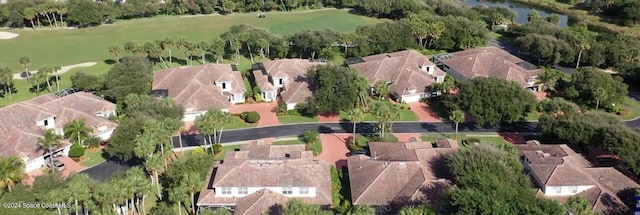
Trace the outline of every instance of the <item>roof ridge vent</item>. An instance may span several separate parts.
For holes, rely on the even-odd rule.
[[[552,155],[549,153],[544,153],[543,152],[542,157],[549,157]]]

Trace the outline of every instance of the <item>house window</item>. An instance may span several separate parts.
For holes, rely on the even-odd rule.
[[[309,188],[307,187],[300,187],[299,192],[299,194],[305,194],[303,195],[309,194]]]
[[[239,187],[238,190],[238,194],[243,195],[249,194],[248,193],[248,188],[246,187]]]
[[[229,187],[223,187],[219,188],[221,189],[221,194],[224,195],[228,195],[232,194],[232,189]]]
[[[227,87],[226,88],[226,83],[223,82],[222,85],[222,89],[226,89]]]
[[[279,79],[279,85],[282,85],[283,83],[283,79]]]
[[[556,194],[558,194],[562,193],[562,187],[558,187],[554,188],[556,189]]]
[[[293,192],[293,188],[291,187],[284,187],[282,193],[282,194],[287,195],[291,195]]]
[[[571,186],[571,192],[575,194],[576,193],[578,193],[578,187],[577,186],[573,186],[572,188]]]
[[[48,120],[44,120],[44,126],[48,126]]]

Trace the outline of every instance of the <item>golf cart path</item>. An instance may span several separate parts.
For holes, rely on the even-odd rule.
[[[61,69],[57,71],[57,75],[60,75],[65,73],[71,70],[72,69],[79,67],[88,67],[93,66],[97,64],[97,62],[87,62],[83,63],[66,66],[61,67]],[[21,73],[15,73],[13,76],[14,79],[25,79],[27,78],[22,76],[24,72],[19,72]],[[34,71],[29,71],[30,74],[34,74],[37,73],[37,70],[32,70]],[[54,74],[51,75],[55,75],[55,72]]]

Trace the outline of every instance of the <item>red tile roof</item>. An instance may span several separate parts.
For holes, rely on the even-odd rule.
[[[251,204],[245,202],[241,204],[242,199],[255,195],[265,195],[273,197],[269,192],[262,194],[250,194],[244,197],[221,197],[215,195],[215,187],[316,187],[316,197],[299,197],[302,202],[321,205],[332,205],[332,194],[330,164],[324,161],[313,160],[313,152],[305,150],[304,145],[262,145],[256,142],[241,146],[240,151],[227,152],[224,161],[216,165],[209,176],[210,180],[208,184],[202,192],[198,201],[198,205],[236,205],[236,210],[253,210]],[[256,208],[265,208],[264,204],[260,203]],[[272,203],[266,200],[266,204]]]
[[[0,156],[27,156],[30,160],[43,155],[44,151],[40,150],[37,141],[42,135],[46,129],[41,126],[37,126],[36,122],[51,117],[55,117],[55,129],[61,129],[67,123],[73,120],[84,118],[86,125],[94,129],[94,134],[102,133],[100,128],[107,130],[114,129],[118,125],[109,120],[95,115],[100,112],[114,112],[116,108],[115,104],[109,102],[101,98],[91,94],[83,92],[79,92],[62,97],[59,97],[52,94],[43,95],[27,101],[13,104],[0,109],[0,143],[0,147],[4,150],[0,151]],[[62,144],[69,144],[66,140]]]
[[[445,179],[447,175],[445,164],[443,159],[444,155],[457,149],[455,148],[432,148],[431,143],[414,142],[404,143],[391,143],[373,142],[369,144],[372,157],[362,155],[349,157],[347,161],[349,171],[352,201],[354,205],[387,205],[395,201],[408,201],[427,202],[439,198],[429,195],[434,193],[432,189],[440,190],[449,185],[449,181]]]
[[[372,85],[378,81],[383,80],[392,83],[391,88],[397,95],[410,95],[412,90],[416,90],[416,93],[428,92],[431,85],[435,82],[434,77],[443,76],[447,74],[438,68],[425,56],[414,50],[407,50],[398,52],[380,54],[371,56],[363,57],[364,62],[349,65],[362,73]],[[435,71],[430,75],[421,68],[427,66],[431,66]]]
[[[262,67],[253,71],[257,86],[263,91],[272,91],[277,89],[270,80],[274,80],[269,77],[282,77],[287,79],[284,84],[284,91],[281,92],[282,101],[289,103],[295,103],[304,102],[313,95],[307,79],[307,71],[314,66],[323,65],[326,63],[316,62],[312,62],[307,59],[280,59],[276,60],[268,61],[260,63]]]
[[[528,63],[521,59],[497,47],[491,46],[490,47],[476,48],[453,53],[451,53],[454,57],[442,61],[443,64],[459,73],[468,79],[479,77],[492,77],[510,81],[514,81],[525,87],[532,86],[531,82],[535,82],[535,77],[542,71],[538,69],[529,70],[517,64]]]
[[[242,76],[240,72],[234,71],[230,64],[208,64],[197,66],[171,68],[157,71],[154,74],[153,85],[152,89],[156,90],[161,89],[167,89],[169,92],[169,96],[186,109],[192,109],[192,111],[205,111],[212,108],[222,109],[226,109],[230,108],[231,104],[228,97],[222,91],[221,86],[216,86],[215,83],[226,82],[231,82],[231,88],[229,93],[245,93],[246,90]]]

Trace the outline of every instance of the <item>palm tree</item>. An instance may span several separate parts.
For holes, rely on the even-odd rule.
[[[53,69],[53,74],[54,72],[56,82],[57,92],[60,92],[59,79],[60,81],[58,71],[62,70],[61,69],[61,67],[57,65],[55,65],[51,68]]]
[[[168,50],[169,56],[169,65],[172,66],[172,52],[171,48],[175,45],[175,43],[174,39],[170,38],[171,37],[166,37],[166,38],[160,41],[160,46],[162,49],[163,50]]]
[[[43,149],[49,154],[49,160],[51,167],[52,171],[56,171],[53,165],[53,159],[51,156],[50,157],[52,148],[56,147],[54,148],[60,147],[62,137],[56,134],[54,130],[52,129],[47,129],[44,133],[42,138],[38,138],[38,145]]]
[[[87,211],[87,202],[90,200],[93,188],[95,185],[95,181],[86,174],[84,173],[79,173],[71,176],[68,186],[70,193],[74,200],[74,206],[75,214],[78,215],[78,211],[82,210]]]
[[[126,175],[126,179],[133,185],[135,196],[132,201],[136,208],[142,208],[142,214],[145,215],[144,206],[144,201],[147,196],[152,189],[152,185],[147,178],[145,173],[140,167],[135,167],[127,171]],[[138,204],[142,198],[142,207]]]
[[[364,114],[360,108],[353,108],[355,109],[351,109],[347,114],[348,119],[353,123],[353,140],[355,144],[357,142],[356,131],[356,124],[364,119]]]
[[[195,206],[195,202],[194,197],[196,192],[200,191],[204,185],[204,181],[201,179],[199,174],[195,172],[191,172],[186,174],[185,173],[182,178],[179,186],[183,188],[189,195],[189,197],[191,204],[192,214],[195,214],[196,209]]]
[[[12,100],[13,86],[13,75],[11,71],[8,67],[0,67],[0,84],[4,86],[4,89],[5,93],[9,92],[9,102],[11,105]]]
[[[104,210],[110,208],[112,208],[108,210],[112,210],[117,214],[116,200],[117,196],[116,198],[117,193],[113,191],[115,191],[116,190],[111,182],[106,182],[108,183],[102,183],[97,185],[95,191],[94,191],[92,196],[98,204],[101,209]],[[111,213],[106,213],[109,214]]]
[[[26,75],[28,80],[30,78],[30,74],[28,70],[28,68],[31,64],[31,59],[28,57],[24,56],[19,59],[20,66],[21,65],[25,71]]]
[[[182,210],[181,206],[183,201],[188,198],[188,192],[185,186],[175,186],[171,188],[169,192],[170,201],[176,203],[178,206],[179,215],[182,215]]]
[[[159,182],[159,173],[163,171],[164,171],[163,165],[162,156],[158,154],[154,155],[145,162],[145,167],[148,171],[152,172],[153,177],[155,178],[155,182],[157,190],[158,197],[161,201],[163,198]]]
[[[303,133],[302,138],[302,139],[305,143],[309,144],[313,144],[319,141],[319,135],[317,131],[311,130],[307,130]]]
[[[12,186],[21,181],[23,176],[23,172],[25,165],[23,161],[19,158],[15,156],[9,156],[11,157],[0,158],[0,188],[7,188],[11,193]]]
[[[37,95],[40,95],[41,89],[40,91],[40,86],[43,82],[47,82],[48,84],[48,70],[43,68],[44,69],[39,69],[35,76],[31,79],[30,80],[31,84],[36,87]],[[50,92],[50,87],[49,90]]]
[[[598,109],[601,101],[607,99],[608,95],[605,89],[599,87],[595,90],[595,93],[594,97],[596,100],[596,112]]]
[[[74,120],[64,125],[63,129],[64,133],[64,137],[68,139],[70,138],[74,138],[74,140],[70,140],[73,142],[77,144],[83,144],[83,140],[86,139],[93,130],[93,129],[87,126],[86,126],[84,117],[80,119]]]
[[[44,200],[51,202],[68,202],[69,198],[72,198],[68,190],[64,188],[57,188],[49,191],[45,197],[44,195]],[[61,215],[63,214],[63,210],[62,212],[63,207],[57,207],[58,214]],[[69,214],[67,213],[66,212],[66,208],[64,208],[65,210],[65,214]]]
[[[22,14],[24,17],[26,19],[30,21],[32,29],[35,30],[35,25],[33,20],[37,15],[33,8],[29,7],[25,7],[22,12]]]
[[[543,90],[548,89],[551,91],[555,91],[555,86],[556,82],[560,76],[560,73],[556,70],[552,68],[548,67],[542,67],[543,73],[538,76],[538,84],[542,85]]]
[[[459,126],[459,123],[461,123],[465,121],[465,113],[459,110],[455,110],[453,111],[452,111],[449,117],[451,121],[455,123],[455,139],[457,139],[458,130]]]
[[[122,50],[119,46],[113,45],[114,46],[110,46],[108,52],[109,50],[109,54],[114,56],[117,63],[119,60],[119,58],[118,57],[120,52],[121,54]]]
[[[261,58],[265,58],[265,49],[268,45],[269,47],[269,41],[263,38],[259,38],[261,39],[256,40],[256,44],[260,49],[260,56]]]
[[[382,98],[386,98],[387,96],[390,92],[391,91],[390,86],[386,81],[382,80],[375,82],[374,87],[374,89],[376,93],[378,96],[378,100],[381,100]]]

